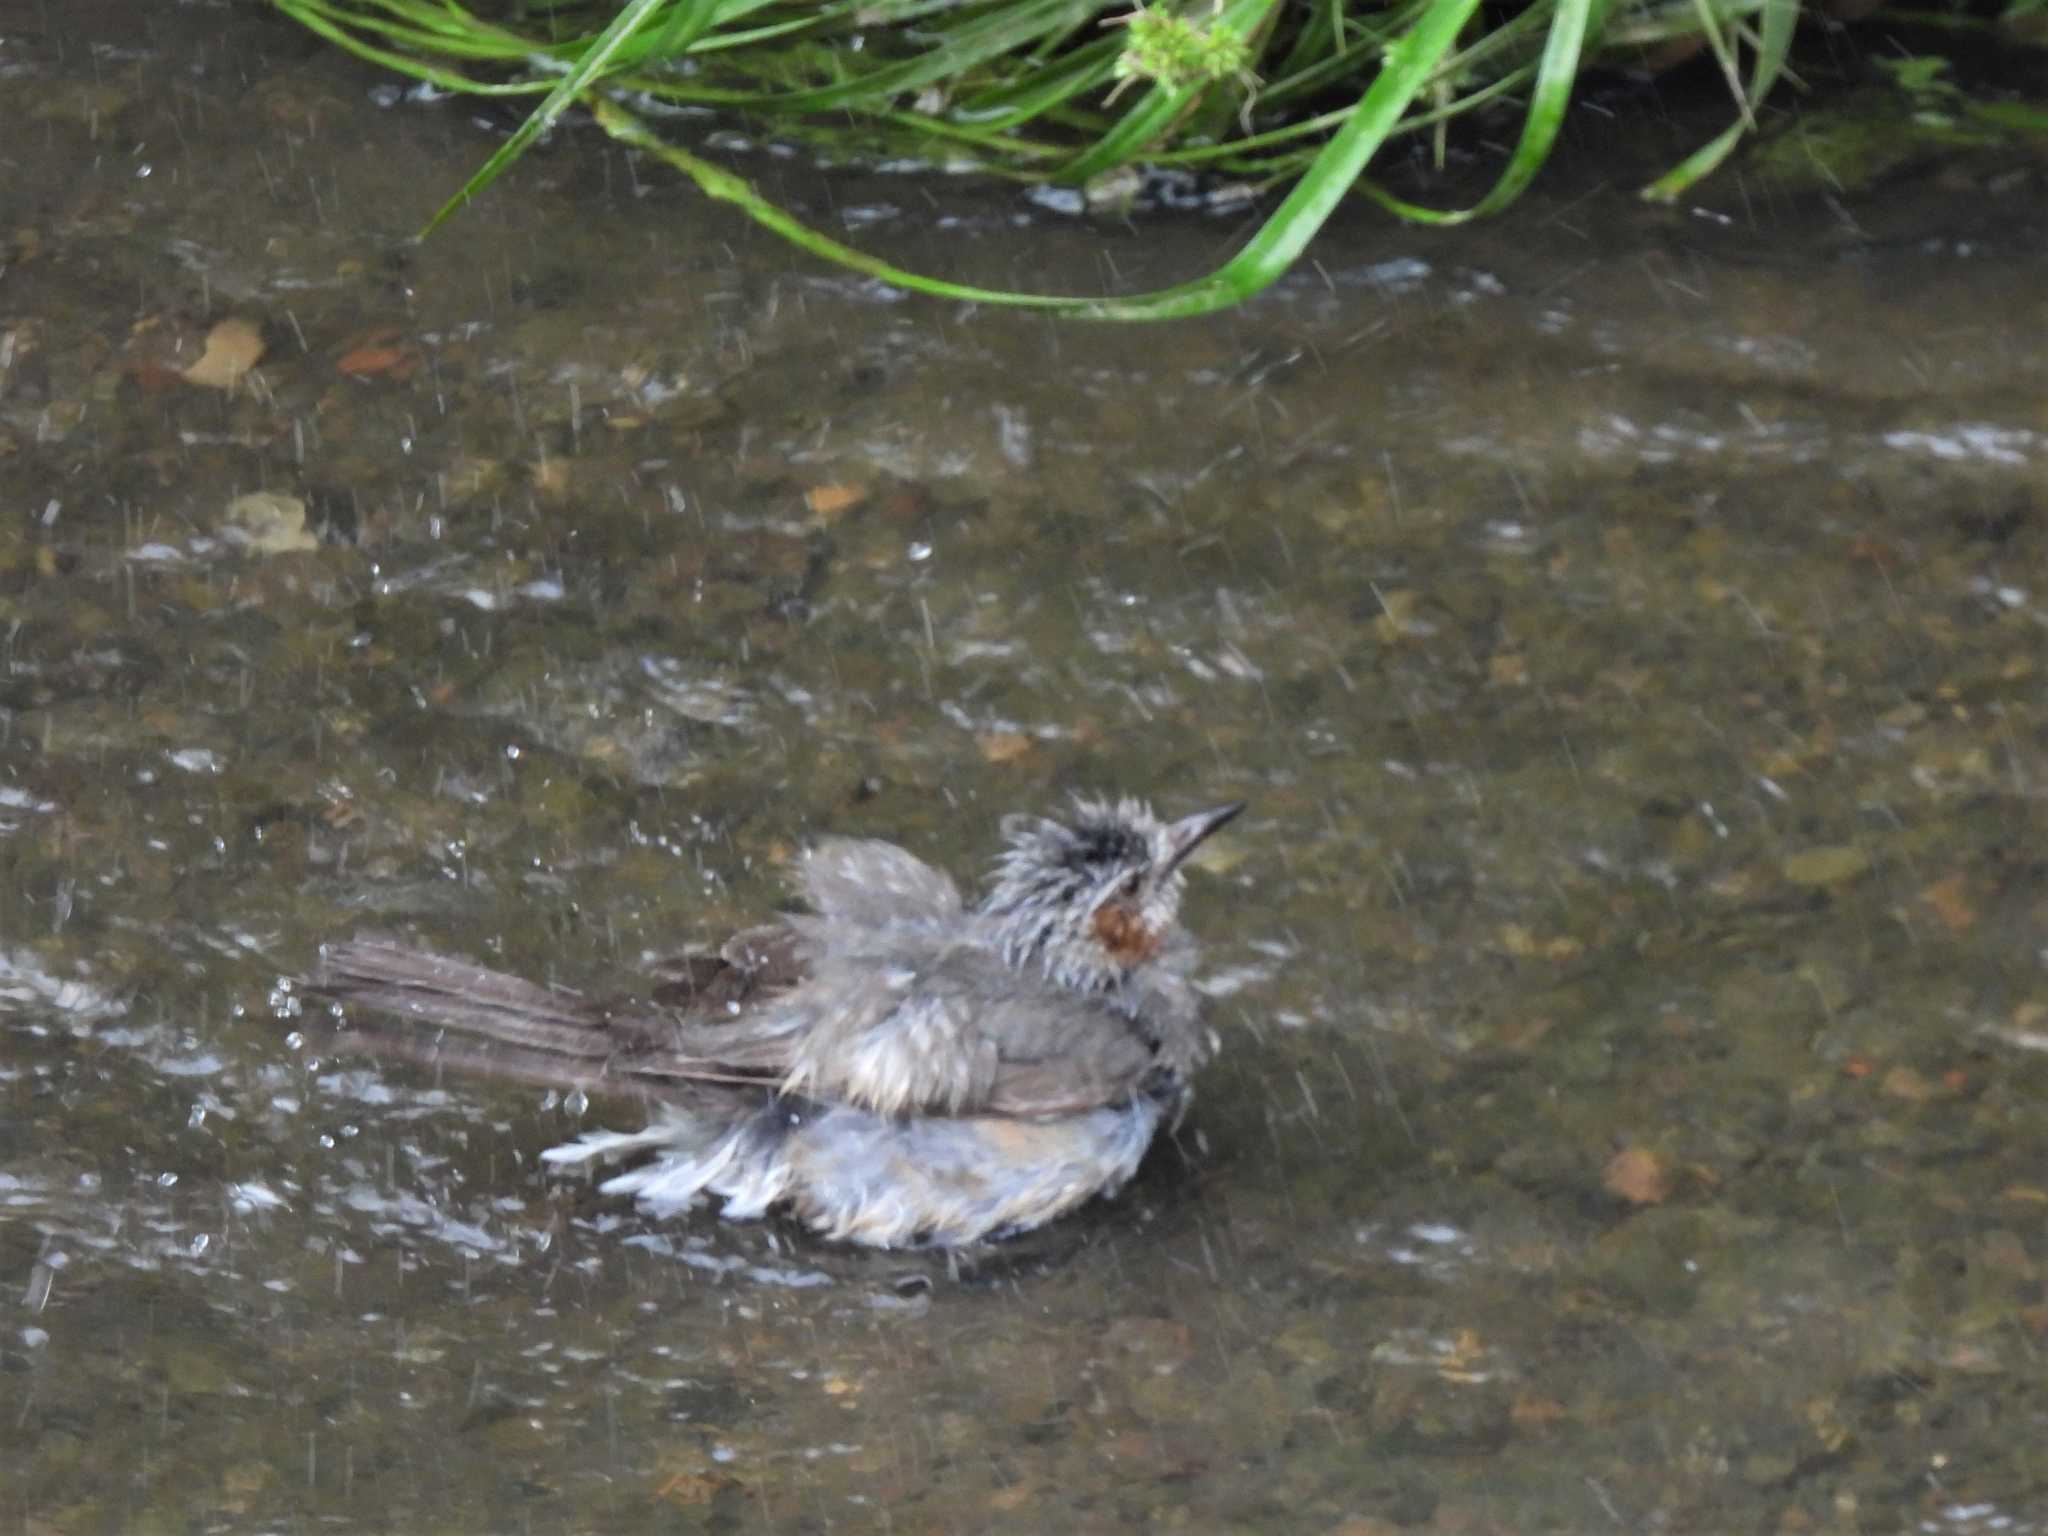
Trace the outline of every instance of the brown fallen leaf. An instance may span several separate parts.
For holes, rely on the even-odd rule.
[[[262,357],[265,347],[260,329],[250,321],[231,317],[216,324],[208,333],[202,354],[197,360],[180,371],[180,376],[189,384],[223,391],[230,390],[245,377]]]
[[[726,1484],[724,1480],[693,1472],[679,1472],[669,1477],[653,1491],[655,1498],[669,1504],[687,1507],[709,1503]]]
[[[1610,1159],[1603,1172],[1603,1185],[1612,1194],[1634,1205],[1658,1204],[1669,1198],[1672,1191],[1672,1179],[1667,1163],[1649,1148],[1637,1145],[1623,1148]]]
[[[991,764],[1005,764],[1017,761],[1029,755],[1033,745],[1031,739],[1022,733],[1002,731],[978,733],[976,743],[985,761]]]
[[[1880,1090],[1889,1096],[1913,1103],[1924,1103],[1938,1096],[1940,1092],[1938,1085],[1916,1070],[1908,1066],[1898,1065],[1886,1072],[1879,1084]]]
[[[530,469],[529,480],[534,490],[545,496],[558,497],[568,493],[573,481],[571,461],[563,458],[548,458],[537,462]]]
[[[1555,1017],[1547,1015],[1526,1016],[1511,1013],[1495,1029],[1495,1042],[1508,1050],[1523,1051],[1531,1049],[1555,1027]]]
[[[258,554],[277,554],[317,550],[319,539],[307,528],[307,506],[301,498],[274,492],[254,492],[235,498],[226,509],[222,526],[224,537]]]
[[[1950,934],[1959,935],[1968,931],[1976,922],[1978,915],[1965,895],[1965,875],[1959,871],[1925,887],[1919,894],[1922,901],[1928,905]]]
[[[367,347],[354,350],[344,355],[337,363],[337,371],[349,377],[388,376],[402,380],[412,371],[408,364],[407,354],[401,349],[393,347]]]
[[[1449,1371],[1456,1372],[1467,1371],[1482,1363],[1488,1349],[1482,1335],[1475,1329],[1466,1327],[1457,1329],[1446,1342],[1447,1346],[1438,1357],[1437,1364],[1440,1372]]]
[[[382,328],[366,335],[350,347],[337,362],[337,371],[348,377],[386,377],[402,382],[417,371],[421,360],[417,351],[402,342],[402,333],[394,328]]]
[[[866,501],[869,495],[868,487],[855,483],[818,485],[810,488],[804,493],[805,506],[813,514],[823,519],[832,520]]]
[[[1539,1427],[1559,1422],[1568,1415],[1564,1404],[1555,1398],[1539,1397],[1525,1392],[1515,1400],[1510,1409],[1510,1418],[1515,1424],[1527,1427]]]

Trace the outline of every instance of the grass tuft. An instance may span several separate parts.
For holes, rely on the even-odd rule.
[[[919,293],[1113,320],[1170,319],[1230,306],[1270,284],[1291,266],[1343,197],[1356,190],[1404,219],[1445,225],[1499,212],[1525,189],[1549,156],[1584,62],[1602,46],[1644,47],[1686,36],[1703,39],[1729,79],[1735,116],[1729,127],[1645,190],[1651,198],[1674,199],[1720,164],[1754,124],[1754,110],[1783,73],[1801,0],[1543,0],[1481,20],[1478,0],[1161,0],[1129,6],[1077,0],[608,0],[506,0],[487,14],[449,0],[271,0],[283,12],[359,56],[448,90],[537,99],[523,125],[435,215],[429,230],[488,187],[559,115],[580,102],[614,138],[661,158],[701,188],[817,256]],[[1168,166],[1259,189],[1288,188],[1251,240],[1213,273],[1167,290],[1129,298],[1037,295],[971,288],[891,267],[801,224],[738,177],[684,148],[675,108],[713,109],[840,155],[972,162],[992,175],[1107,189],[1142,165]],[[1464,113],[1519,101],[1521,134],[1496,183],[1468,208],[1438,211],[1401,200],[1365,179],[1372,160],[1394,138],[1428,134],[1441,156],[1445,127]]]

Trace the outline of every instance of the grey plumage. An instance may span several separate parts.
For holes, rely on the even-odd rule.
[[[657,1003],[618,1007],[373,938],[326,946],[306,992],[340,1007],[369,1008],[412,1023],[353,1031],[369,1048],[530,1080],[640,1097],[656,1106],[644,1131],[591,1133],[543,1154],[553,1164],[649,1157],[604,1184],[660,1215],[686,1209],[701,1192],[722,1196],[726,1217],[751,1218],[782,1202],[827,1237],[877,1245],[955,1245],[1038,1225],[1131,1177],[1160,1124],[1182,1112],[1213,1045],[1192,984],[1195,944],[1178,923],[1183,860],[1240,805],[1164,823],[1139,802],[1078,800],[1067,821],[1010,818],[987,897],[970,908],[949,876],[886,841],[824,839],[803,860],[799,886],[812,912],[741,934],[673,979]]]

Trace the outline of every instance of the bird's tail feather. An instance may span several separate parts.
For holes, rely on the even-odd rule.
[[[326,944],[303,992],[308,999],[348,1009],[331,1036],[334,1045],[429,1067],[547,1087],[583,1083],[629,1097],[647,1098],[658,1086],[605,1070],[621,1043],[604,1008],[566,988],[539,985],[462,960],[425,952],[376,937]]]
[[[604,1056],[613,1048],[605,1036],[606,1011],[572,990],[533,983],[459,959],[418,950],[381,939],[363,938],[325,945],[306,989],[310,995],[378,1010],[424,1025],[453,1029],[513,1045],[573,1056]]]
[[[663,1217],[686,1209],[701,1192],[724,1196],[726,1216],[755,1218],[786,1193],[791,1174],[782,1144],[799,1101],[785,1101],[765,1084],[677,1054],[652,1063],[637,1054],[656,1024],[680,1040],[684,1026],[632,1012],[619,1017],[570,989],[543,985],[379,938],[359,938],[324,946],[304,993],[350,1010],[336,1040],[381,1056],[552,1087],[581,1082],[593,1090],[648,1099],[657,1105],[651,1125],[635,1132],[595,1131],[541,1153],[551,1165],[576,1166],[652,1155],[603,1182],[605,1193],[633,1195],[642,1208]],[[610,1071],[622,1052],[634,1061],[633,1070]],[[760,1041],[740,1038],[735,1046],[763,1048]]]

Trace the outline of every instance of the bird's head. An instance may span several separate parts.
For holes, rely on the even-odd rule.
[[[996,862],[994,879],[980,910],[993,921],[1004,957],[1014,966],[1039,966],[1055,984],[1094,992],[1120,985],[1160,952],[1176,922],[1183,886],[1180,866],[1195,847],[1244,808],[1240,801],[1165,823],[1141,802],[1127,798],[1115,802],[1078,799],[1067,822],[1013,815],[1002,823],[1007,846]]]

